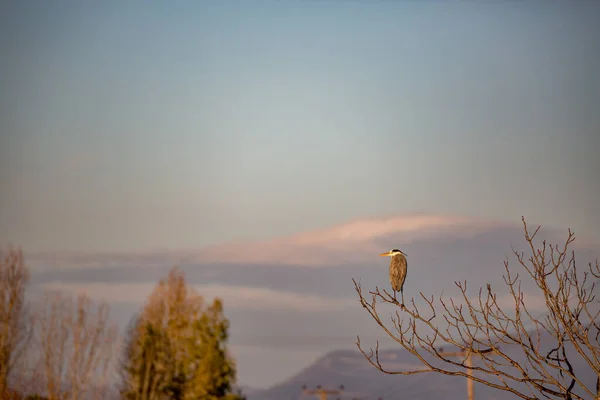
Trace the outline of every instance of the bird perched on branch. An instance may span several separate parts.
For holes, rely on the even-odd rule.
[[[403,298],[403,286],[406,278],[407,272],[407,263],[406,254],[401,251],[397,249],[393,249],[388,252],[380,254],[380,256],[385,256],[390,257],[389,275],[392,288],[394,292],[394,300],[396,300],[396,292],[401,292],[402,298],[402,303],[404,303]]]

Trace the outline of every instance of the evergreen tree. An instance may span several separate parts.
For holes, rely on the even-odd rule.
[[[232,390],[236,372],[234,360],[228,355],[225,345],[228,339],[229,321],[223,316],[223,304],[218,298],[213,303],[194,324],[195,338],[197,338],[190,350],[196,353],[200,361],[193,385],[200,390],[199,394],[201,399],[207,400],[226,399],[239,399],[239,394],[233,394]]]
[[[233,400],[243,399],[240,393],[232,393],[236,374],[234,361],[228,354],[226,345],[228,337],[229,321],[224,317],[222,301],[216,298],[210,306],[191,288],[187,286],[183,275],[178,268],[173,268],[166,279],[160,281],[149,298],[139,317],[135,320],[130,329],[128,341],[124,355],[122,398],[130,400],[160,400],[164,399],[187,400],[197,399],[210,400],[222,399]]]

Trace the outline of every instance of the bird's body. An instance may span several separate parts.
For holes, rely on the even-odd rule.
[[[390,257],[389,275],[392,288],[394,292],[394,299],[397,292],[401,292],[401,295],[403,295],[403,286],[406,278],[407,272],[407,263],[406,254],[401,251],[397,249],[393,249],[388,252],[380,254],[380,256],[386,256]]]

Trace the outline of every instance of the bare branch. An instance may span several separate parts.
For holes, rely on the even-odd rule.
[[[29,280],[29,269],[25,264],[22,249],[9,246],[6,252],[0,247],[0,396],[8,390],[7,382],[16,364],[22,360],[31,338],[33,330],[29,315],[25,303],[25,288]]]
[[[84,293],[74,297],[56,293],[47,295],[46,308],[39,314],[40,331],[41,361],[47,394],[51,398],[65,398],[80,399],[89,394],[95,398],[102,398],[102,394],[106,395],[106,384],[113,367],[116,355],[114,346],[117,340],[117,328],[110,323],[108,306],[103,303],[96,307]]]
[[[529,248],[530,256],[513,249],[517,264],[535,284],[544,300],[547,312],[539,316],[532,315],[521,287],[521,276],[510,268],[508,260],[504,262],[505,269],[504,282],[514,305],[509,309],[499,303],[497,293],[489,284],[484,288],[479,288],[477,298],[472,298],[468,295],[466,282],[455,282],[461,294],[461,300],[437,298],[420,293],[421,312],[414,298],[405,306],[400,305],[385,290],[381,291],[377,287],[371,292],[372,302],[366,302],[360,284],[353,282],[361,304],[386,334],[421,362],[423,368],[405,371],[393,371],[386,369],[379,359],[379,347],[377,342],[375,350],[365,351],[358,337],[356,344],[360,351],[374,367],[387,374],[408,375],[432,372],[464,377],[496,389],[510,392],[523,399],[546,397],[578,399],[597,396],[597,390],[581,380],[579,371],[575,371],[574,359],[582,360],[591,371],[600,377],[600,330],[596,319],[600,314],[600,308],[594,294],[595,283],[588,284],[588,277],[600,277],[598,262],[589,265],[588,271],[578,273],[574,253],[568,249],[575,239],[573,232],[569,231],[563,245],[559,246],[542,242],[539,247],[535,241],[540,225],[531,233],[523,217],[524,235]],[[390,324],[380,318],[376,306],[382,303],[398,307]],[[544,348],[542,337],[552,337],[553,347],[549,349]],[[457,350],[443,352],[439,348],[443,343]]]

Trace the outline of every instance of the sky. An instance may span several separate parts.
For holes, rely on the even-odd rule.
[[[331,227],[361,218],[422,213],[476,217],[519,223],[521,217],[555,228],[573,228],[579,237],[600,242],[600,163],[597,158],[600,147],[600,4],[596,2],[475,2],[303,1],[101,2],[35,1],[2,2],[0,15],[0,244],[17,243],[28,252],[142,252],[160,249],[197,249],[222,243],[267,240]],[[307,354],[305,348],[290,353],[270,352],[271,363]],[[264,386],[273,372],[267,369],[262,378],[245,375],[244,382]],[[331,317],[311,317],[303,325],[313,330]],[[249,347],[244,366],[264,350]],[[47,284],[64,285],[58,275],[47,277]],[[242,325],[248,316],[238,309],[238,326]],[[275,313],[265,320],[276,321],[284,317]],[[88,276],[86,285],[99,284]],[[286,374],[299,366],[289,364]]]
[[[273,237],[343,222],[356,217],[417,211],[445,212],[512,219],[525,215],[550,225],[573,227],[584,235],[596,235],[600,226],[598,164],[600,86],[599,7],[594,1],[566,5],[560,2],[447,2],[296,1],[143,3],[139,2],[23,2],[2,4],[2,108],[0,241],[20,244],[32,251],[124,251],[154,248],[190,248],[241,239]]]

